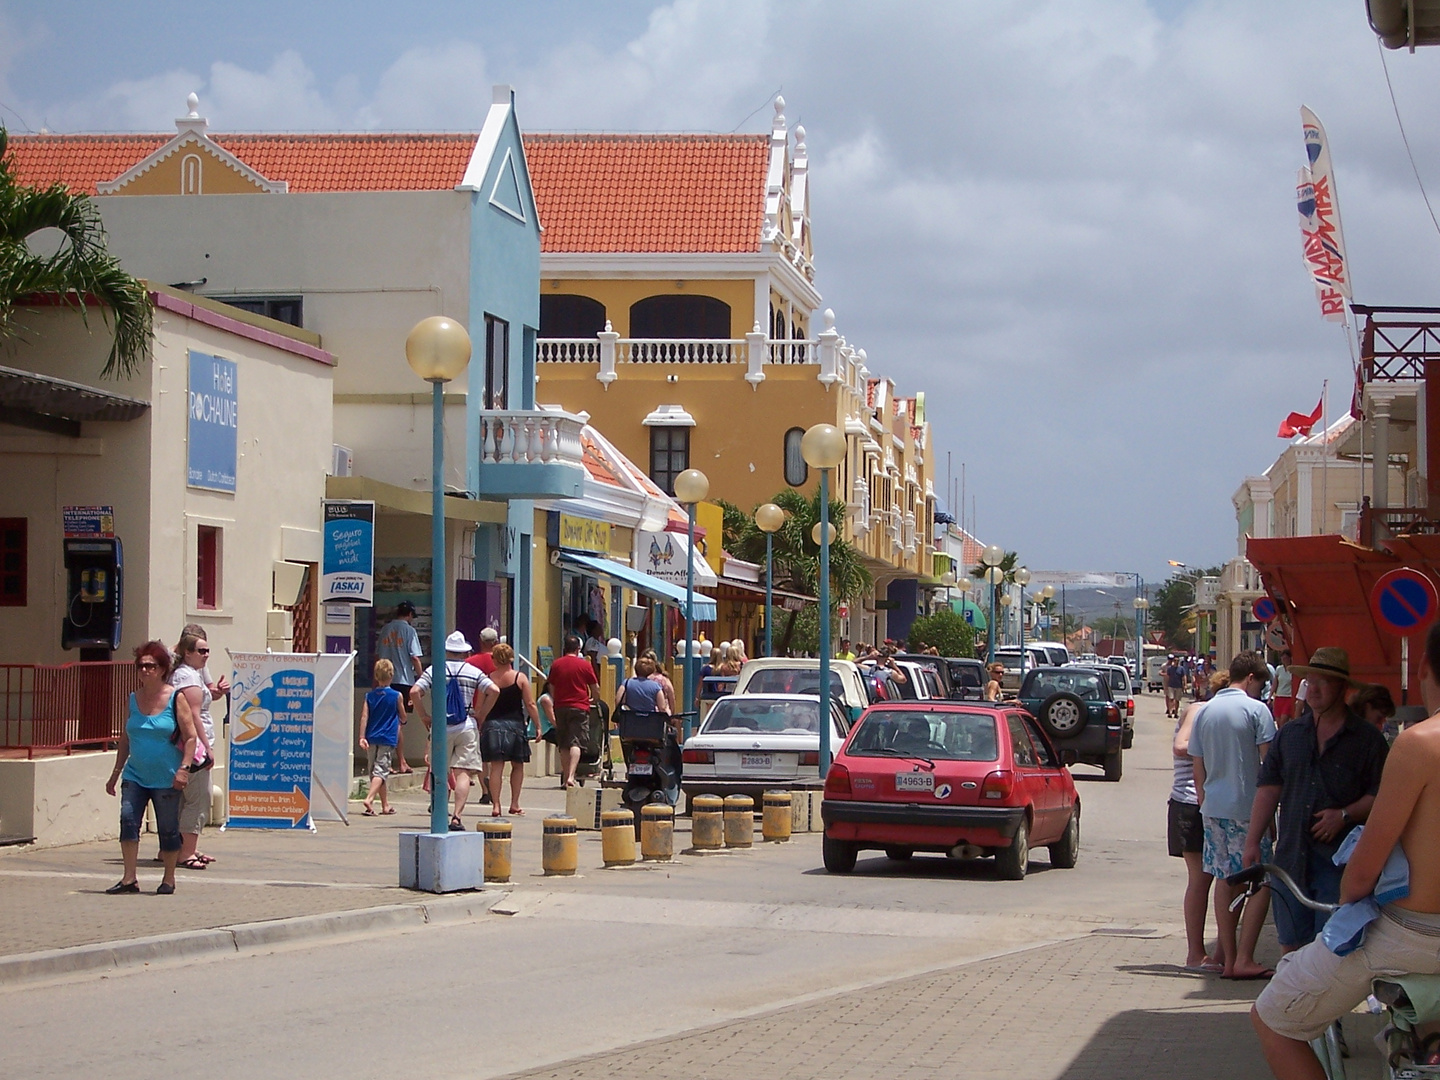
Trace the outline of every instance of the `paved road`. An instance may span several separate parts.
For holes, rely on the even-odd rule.
[[[1184,957],[1177,910],[1183,875],[1162,846],[1170,726],[1157,699],[1146,697],[1121,784],[1081,781],[1085,825],[1080,865],[1073,871],[1050,870],[1040,852],[1025,882],[998,882],[987,866],[920,857],[907,866],[867,857],[845,878],[823,873],[816,835],[739,854],[682,860],[665,869],[600,870],[597,850],[581,854],[590,869],[572,881],[540,878],[519,840],[513,892],[480,922],[142,970],[0,992],[0,1075],[75,1076],[92,1069],[123,1079],[202,1064],[210,1076],[250,1077],[280,1060],[300,1072],[356,1076],[519,1073],[582,1078],[629,1074],[696,1077],[930,1075],[938,1068],[974,1076],[1263,1076],[1244,1016],[1255,987],[1190,976],[1173,965]],[[364,872],[331,877],[349,886],[381,885],[379,857]],[[187,1008],[194,1019],[157,1038],[159,1018]],[[182,898],[242,888],[182,881]],[[0,860],[0,875],[36,871],[30,860]],[[304,851],[289,853],[284,879],[294,879]],[[21,880],[13,876],[0,876],[0,897]],[[299,891],[275,884],[261,894]]]

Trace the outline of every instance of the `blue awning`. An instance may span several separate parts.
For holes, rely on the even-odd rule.
[[[558,553],[560,563],[584,568],[595,574],[621,582],[647,595],[675,605],[684,613],[686,593],[684,588],[612,560],[578,554],[563,550]],[[695,593],[693,620],[697,622],[714,622],[717,617],[717,607],[714,599]]]

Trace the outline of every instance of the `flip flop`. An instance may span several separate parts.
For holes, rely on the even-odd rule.
[[[1273,969],[1265,969],[1264,971],[1246,975],[1221,975],[1221,978],[1230,981],[1258,981],[1267,980],[1273,977],[1275,973]]]
[[[525,811],[524,813],[523,809],[517,808],[513,808],[508,811],[509,814],[517,816],[524,816]]]
[[[215,858],[202,853],[197,852],[193,857],[199,859],[208,865],[216,861]]]
[[[376,811],[372,808],[367,808],[363,810],[362,816],[377,816]]]
[[[207,869],[207,864],[202,860],[194,856],[178,863],[177,866],[191,870],[203,870]]]
[[[1208,963],[1201,963],[1192,965],[1184,965],[1183,970],[1194,973],[1209,974],[1222,974],[1224,969],[1222,964]]]
[[[380,812],[382,816],[387,816],[394,815],[398,812],[394,807],[390,807],[392,808],[385,809]]]

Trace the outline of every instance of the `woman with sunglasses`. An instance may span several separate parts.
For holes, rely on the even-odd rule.
[[[215,859],[198,851],[198,840],[208,820],[211,801],[211,777],[214,730],[210,713],[212,696],[204,675],[210,652],[206,636],[186,629],[175,649],[176,664],[168,682],[189,704],[192,717],[198,718],[193,762],[188,763],[190,777],[182,795],[179,818],[182,842],[177,865],[192,870],[204,870]]]
[[[188,701],[165,681],[171,668],[171,656],[160,641],[149,641],[135,649],[135,662],[141,686],[129,698],[129,713],[118,743],[115,767],[106,785],[107,794],[116,795],[116,780],[120,780],[120,843],[124,867],[122,879],[105,891],[109,894],[139,893],[137,870],[140,831],[147,805],[153,805],[164,873],[156,894],[167,895],[175,892],[175,871],[182,842],[179,819],[181,795],[190,778],[188,763],[193,761],[198,738]]]

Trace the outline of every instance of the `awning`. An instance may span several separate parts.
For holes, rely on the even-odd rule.
[[[644,594],[675,604],[684,612],[686,595],[685,589],[654,577],[644,572],[609,559],[578,554],[562,550],[557,553],[560,563],[584,568],[595,574],[621,582]],[[715,600],[697,593],[695,597],[693,619],[698,622],[713,622],[718,615]]]
[[[79,437],[81,421],[127,421],[139,418],[149,409],[149,402],[112,393],[90,386],[26,371],[0,367],[0,422],[71,436]]]

